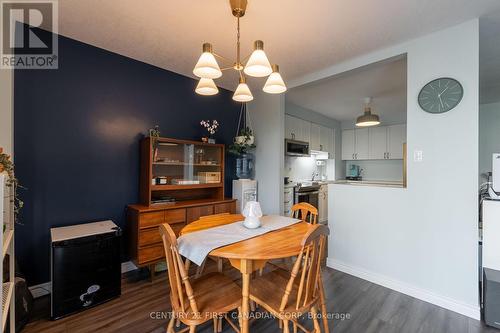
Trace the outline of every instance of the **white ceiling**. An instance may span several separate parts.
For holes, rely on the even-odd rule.
[[[249,0],[246,16],[242,20],[242,48],[245,54],[251,51],[253,40],[262,39],[265,43],[265,49],[271,62],[279,64],[284,78],[290,80],[332,65],[346,59],[438,30],[484,14],[500,8],[500,0],[360,0],[356,1],[326,0],[307,1],[301,0]],[[192,69],[201,51],[202,43],[208,41],[213,43],[215,51],[225,56],[235,56],[235,20],[230,11],[229,0],[205,0],[201,1],[171,0],[59,0],[59,32],[63,35],[188,76],[192,76]],[[235,89],[237,75],[227,72],[216,84],[229,89]],[[252,79],[249,85],[260,88],[264,84],[264,79]]]
[[[372,97],[372,112],[379,115],[382,123],[406,123],[406,79],[407,75],[406,58],[394,60],[374,64],[338,75],[310,84],[290,89],[286,95],[286,102],[294,104],[320,113],[326,116],[342,122],[353,122],[363,111],[365,97]]]

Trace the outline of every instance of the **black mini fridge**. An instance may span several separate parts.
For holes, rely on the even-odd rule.
[[[121,229],[111,221],[103,221],[101,222],[89,223],[51,229],[51,282],[52,286],[51,301],[51,318],[54,320],[94,306],[120,296],[121,292],[121,270],[120,255]]]

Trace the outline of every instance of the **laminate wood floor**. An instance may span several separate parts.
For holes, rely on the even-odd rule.
[[[328,304],[328,310],[335,319],[329,320],[331,332],[368,333],[382,332],[387,333],[459,333],[500,332],[499,330],[486,327],[480,322],[347,274],[325,267],[323,275]],[[128,333],[156,333],[165,332],[168,319],[161,317],[170,310],[169,297],[169,289],[165,273],[159,273],[152,283],[144,277],[144,272],[136,271],[125,274],[122,280],[122,297],[88,310],[57,321],[49,321],[49,296],[38,298],[35,305],[36,318],[23,329],[23,333],[109,333],[113,332]],[[280,332],[277,321],[269,319],[256,319],[251,323],[250,332],[268,333]],[[201,333],[213,333],[212,321],[196,329]],[[225,272],[237,280],[240,274],[229,267]],[[302,321],[307,328],[312,328],[312,322],[306,318]],[[225,322],[223,332],[233,332]]]

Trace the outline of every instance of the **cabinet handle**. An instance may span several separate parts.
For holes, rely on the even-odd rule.
[[[354,159],[354,152],[352,155],[352,159]]]
[[[323,147],[320,143],[320,149],[322,152],[323,148]]]

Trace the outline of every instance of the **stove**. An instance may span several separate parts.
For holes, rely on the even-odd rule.
[[[294,203],[305,202],[309,203],[318,209],[319,193],[320,185],[316,182],[301,182],[303,183],[298,183],[294,190]]]

